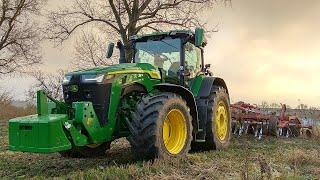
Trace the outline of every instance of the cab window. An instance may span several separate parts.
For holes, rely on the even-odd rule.
[[[190,76],[191,78],[196,76],[196,73],[200,71],[201,57],[201,49],[188,42],[189,43],[186,43],[184,47],[185,51],[185,70],[190,73]]]
[[[166,76],[177,77],[178,71],[179,73],[180,63],[181,41],[180,39],[174,39],[168,38],[170,39],[154,40],[156,41],[150,40],[146,42],[137,42],[135,48],[135,62],[138,63],[149,63],[157,67],[162,68]]]

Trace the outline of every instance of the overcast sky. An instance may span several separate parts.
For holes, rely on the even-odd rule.
[[[247,101],[253,103],[260,103],[264,101],[289,104],[294,107],[300,102],[319,107],[320,97],[320,37],[318,34],[320,31],[320,0],[315,0],[232,0],[232,7],[218,6],[203,17],[209,20],[209,24],[213,26],[218,24],[219,32],[213,34],[208,40],[209,44],[206,48],[206,62],[212,64],[212,70],[214,74],[225,79],[229,88],[232,101]],[[71,41],[59,48],[53,48],[51,44],[47,43],[43,43],[44,62],[43,69],[49,72],[53,72],[58,69],[68,67],[73,55],[72,42]],[[5,85],[18,99],[24,99],[25,89],[32,85],[32,80],[28,78],[12,78],[10,80],[6,79],[0,80],[1,86]],[[50,6],[63,2],[63,0],[50,0]]]

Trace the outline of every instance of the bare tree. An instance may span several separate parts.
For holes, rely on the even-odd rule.
[[[0,89],[0,107],[4,107],[10,105],[12,101],[12,96],[8,93],[10,92],[6,91]]]
[[[0,74],[6,74],[11,73],[15,71],[23,70],[28,67],[32,65],[36,64],[40,62],[41,58],[39,47],[39,43],[40,39],[39,35],[40,33],[39,29],[34,21],[35,15],[39,15],[39,11],[40,7],[44,2],[43,0],[1,0],[0,9]]]
[[[169,29],[179,28],[190,29],[196,26],[205,27],[206,24],[200,16],[200,15],[205,9],[213,6],[216,0],[169,0],[165,1],[161,0],[73,0],[73,5],[70,7],[63,7],[49,14],[49,23],[47,27],[48,34],[48,38],[61,43],[67,39],[79,29],[84,29],[90,25],[97,27],[112,39],[121,38],[126,48],[126,54],[129,61],[131,56],[129,44],[129,37],[139,33],[144,33],[151,30],[156,31],[161,31]]]
[[[30,75],[36,79],[36,83],[30,87],[28,91],[27,92],[28,101],[34,101],[36,93],[36,91],[40,90],[44,90],[49,96],[59,100],[63,100],[62,83],[65,75],[65,71],[63,70],[58,70],[56,74],[45,73],[40,71],[35,72]]]
[[[7,91],[0,89],[0,123],[16,117],[29,115],[35,113],[35,109],[33,104],[26,104],[22,107],[13,106],[14,102],[12,95]]]
[[[273,102],[273,104],[272,102],[269,106],[270,108],[274,108],[278,109],[281,108],[281,105],[278,103]]]
[[[300,110],[308,109],[308,105],[302,103],[300,104],[295,108],[298,109],[302,109]]]
[[[264,101],[262,101],[262,102],[259,106],[259,107],[264,109],[269,108],[269,106],[268,102]]]
[[[97,34],[87,33],[83,32],[80,37],[76,42],[75,51],[74,61],[72,62],[72,66],[76,66],[78,69],[82,69],[99,66],[103,66],[107,65],[114,64],[117,56],[113,56],[112,59],[107,59],[106,56],[106,43],[101,35],[102,34]]]

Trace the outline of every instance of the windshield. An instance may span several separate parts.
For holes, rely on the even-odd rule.
[[[163,69],[165,71],[166,75],[173,76],[177,76],[178,70],[179,72],[180,62],[181,40],[179,39],[162,39],[164,40],[160,40],[154,41],[150,40],[146,42],[137,42],[135,48],[135,62],[138,63],[148,63]]]

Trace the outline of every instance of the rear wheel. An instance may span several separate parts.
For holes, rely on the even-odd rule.
[[[191,124],[192,120],[189,109],[187,106],[185,101],[178,95],[171,93],[163,93],[156,95],[148,95],[142,98],[142,100],[138,104],[135,112],[132,117],[132,135],[128,139],[138,159],[147,159],[160,158],[184,156],[190,149],[190,145],[192,138],[192,126]]]
[[[73,147],[73,149],[61,152],[60,151],[61,156],[65,157],[78,158],[91,158],[95,157],[104,156],[107,149],[110,149],[110,146],[111,142],[106,142],[104,143],[98,144],[94,144],[88,145],[81,147]]]
[[[225,89],[221,87],[214,87],[214,89],[208,99],[208,112],[206,130],[206,137],[205,148],[206,150],[215,149],[219,150],[227,148],[229,146],[231,137],[231,121],[230,108],[229,95],[227,94]]]

